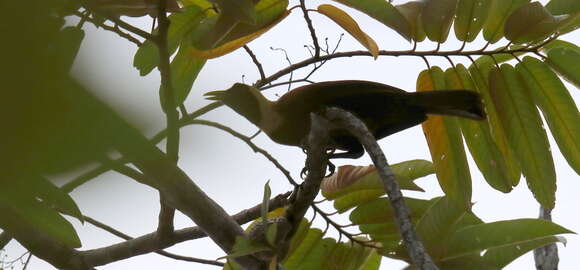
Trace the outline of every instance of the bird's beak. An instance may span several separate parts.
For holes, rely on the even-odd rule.
[[[207,98],[205,99],[211,100],[222,101],[225,97],[227,91],[219,90],[221,91],[213,91],[205,93],[204,96]]]

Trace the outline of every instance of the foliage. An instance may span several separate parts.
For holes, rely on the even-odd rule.
[[[443,116],[431,116],[422,125],[433,161],[413,160],[391,166],[403,190],[423,191],[413,180],[435,173],[445,196],[426,200],[404,197],[416,230],[436,264],[443,269],[500,269],[529,250],[565,240],[558,235],[572,232],[552,222],[539,219],[516,219],[486,223],[471,212],[472,192],[471,177],[463,141],[485,179],[492,188],[505,193],[510,192],[523,176],[536,200],[546,209],[554,208],[556,201],[556,172],[542,115],[569,166],[580,174],[580,121],[578,109],[561,78],[580,86],[580,48],[557,38],[580,27],[580,6],[578,0],[552,0],[546,6],[527,0],[435,0],[411,1],[398,5],[382,0],[336,0],[337,4],[321,4],[315,9],[306,9],[303,2],[292,8],[288,0],[188,0],[168,1],[160,7],[155,0],[126,0],[117,5],[97,0],[77,1],[73,0],[35,1],[26,4],[10,1],[2,5],[3,10],[13,10],[0,19],[2,33],[13,40],[1,44],[0,49],[6,56],[0,73],[6,75],[5,88],[2,92],[0,114],[9,127],[3,134],[0,161],[0,209],[3,215],[0,228],[19,241],[34,254],[58,266],[30,233],[36,233],[60,248],[70,251],[81,246],[81,240],[70,223],[62,214],[85,220],[78,207],[67,192],[47,180],[48,175],[65,172],[93,162],[103,163],[106,169],[119,169],[123,163],[138,160],[167,162],[167,158],[154,147],[161,137],[148,140],[129,123],[95,97],[69,73],[84,37],[82,25],[89,21],[140,45],[132,63],[143,77],[158,68],[166,79],[161,86],[161,103],[176,106],[164,109],[168,116],[168,133],[174,132],[198,116],[218,106],[214,104],[173,120],[169,113],[182,106],[206,61],[242,48],[302,8],[313,39],[315,53],[311,58],[266,77],[257,62],[263,77],[253,85],[262,90],[282,76],[309,65],[315,65],[314,71],[327,61],[343,56],[416,56],[425,59],[428,67],[417,74],[417,91],[468,89],[481,93],[488,117],[485,122],[477,122]],[[324,219],[349,240],[348,244],[324,235],[327,233],[302,220],[283,259],[270,255],[273,269],[279,263],[286,269],[333,269],[339,264],[344,269],[379,269],[381,256],[411,262],[397,229],[393,211],[384,195],[382,183],[374,167],[346,166],[322,183],[322,195],[333,202],[338,213],[350,212],[349,219],[368,239],[344,231],[325,214]],[[413,43],[429,40],[438,43],[435,51],[384,51],[353,17],[350,9],[342,9],[343,4],[368,16]],[[309,15],[316,12],[324,15],[351,35],[368,51],[337,52],[326,50],[323,57]],[[229,259],[272,251],[280,227],[269,225],[265,231],[266,244],[238,236]],[[151,33],[135,28],[121,20],[121,16],[146,16],[159,17],[160,23]],[[439,51],[440,45],[449,39],[452,26],[457,40],[464,44],[458,51]],[[140,182],[166,192],[149,179],[146,171],[136,172],[124,166]],[[446,69],[430,65],[427,56],[446,57],[452,66]],[[480,33],[488,43],[480,50],[464,50],[465,44],[475,41]],[[108,157],[112,151],[121,153],[125,160],[113,166]],[[472,65],[455,65],[450,56],[468,57]],[[261,219],[266,220],[270,190],[267,186]],[[65,24],[67,16],[82,17],[77,27]],[[168,16],[169,27],[164,30],[161,11],[176,12]],[[486,47],[506,39],[508,44],[491,50]],[[239,269],[234,260],[223,269]],[[15,21],[22,23],[17,28],[8,26]],[[21,20],[22,13],[35,20]],[[112,21],[116,27],[106,26],[106,20]],[[176,142],[169,134],[168,142]]]

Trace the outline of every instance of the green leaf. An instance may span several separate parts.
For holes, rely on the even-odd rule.
[[[221,56],[231,52],[241,47],[266,32],[286,17],[290,11],[286,9],[288,5],[288,0],[261,0],[255,5],[256,15],[256,22],[252,24],[242,22],[236,23],[232,29],[228,31],[226,35],[222,37],[219,36],[223,30],[223,23],[219,20],[225,17],[215,16],[210,16],[202,22],[189,38],[193,45],[196,57],[207,59]]]
[[[495,105],[492,100],[488,82],[490,71],[494,65],[493,62],[490,63],[486,62],[481,65],[477,64],[469,66],[469,71],[475,85],[483,98],[484,103],[487,115],[487,121],[494,141],[500,151],[509,172],[509,178],[512,187],[518,185],[521,174],[521,171],[519,165],[513,152],[510,148],[507,138],[499,119]]]
[[[22,180],[26,181],[27,176],[20,175],[19,179],[15,179],[13,175],[7,179],[7,175],[1,175],[0,178],[3,187],[0,191],[0,211],[2,214],[0,221],[0,228],[18,239],[22,240],[28,238],[30,231],[35,231],[45,235],[50,238],[65,245],[70,248],[77,248],[81,246],[81,242],[72,225],[55,210],[48,207],[45,203],[39,202],[36,198],[35,190],[27,188],[23,188],[18,185],[9,184],[8,181],[15,182]],[[24,242],[30,244],[40,239],[32,239],[29,241]]]
[[[445,259],[449,259],[476,253],[486,249],[514,246],[525,244],[543,237],[573,232],[549,221],[538,219],[515,219],[513,220],[508,220],[469,226],[459,230],[450,237],[447,246],[450,248]]]
[[[487,18],[490,7],[492,1],[486,0],[459,0],[457,7],[457,14],[455,19],[454,28],[457,39],[461,41],[472,42],[477,36],[482,29],[483,25]]]
[[[566,244],[566,240],[564,237],[554,236],[546,236],[544,237],[540,237],[536,239],[531,240],[515,245],[511,245],[503,247],[493,248],[488,249],[485,253],[482,259],[484,264],[488,265],[492,265],[498,268],[498,269],[502,269],[510,263],[522,255],[537,248],[539,248],[549,244],[560,242]]]
[[[336,210],[340,213],[343,213],[358,205],[360,205],[378,198],[385,193],[384,189],[370,189],[372,190],[367,190],[353,191],[349,193],[335,199],[333,205]]]
[[[522,62],[515,67],[526,84],[527,88],[532,94],[536,103],[540,108],[549,127],[563,155],[576,173],[580,174],[580,121],[578,109],[570,94],[558,77],[544,62],[532,57],[525,57]]]
[[[430,255],[437,258],[443,255],[445,243],[449,236],[449,235],[453,233],[454,226],[466,212],[466,208],[463,207],[454,202],[447,197],[443,197],[436,200],[425,212],[421,217],[415,226],[418,235],[419,235]]]
[[[552,14],[557,15],[568,14],[575,13],[580,11],[580,1],[574,0],[551,0],[546,6],[546,7]]]
[[[561,24],[566,18],[565,16],[554,16],[543,6],[538,2],[531,2],[523,5],[512,13],[505,22],[504,31],[506,38],[516,44],[526,43],[543,40],[556,31]]]
[[[267,220],[268,217],[267,217],[269,210],[269,202],[271,195],[271,189],[269,185],[269,180],[265,183],[264,187],[264,191],[263,198],[261,206],[261,216],[263,221]]]
[[[26,191],[31,197],[40,199],[48,206],[60,212],[76,218],[83,223],[84,219],[82,213],[72,198],[65,192],[40,175],[31,175],[22,178],[18,181],[12,183],[15,187]]]
[[[324,238],[317,242],[315,246],[303,257],[301,259],[299,266],[295,268],[286,267],[286,269],[324,269],[324,264],[332,255],[332,251],[336,250],[337,244],[335,239],[329,238]]]
[[[544,207],[550,209],[554,207],[555,200],[556,182],[554,165],[546,133],[544,129],[538,112],[532,99],[512,66],[504,64],[500,69],[493,69],[489,77],[491,94],[494,103],[501,123],[529,186],[537,201]]]
[[[501,39],[504,35],[504,26],[505,22],[509,16],[516,10],[523,5],[529,2],[531,0],[494,0],[491,4],[489,15],[483,28],[483,35],[485,40],[491,43],[495,43]]]
[[[201,21],[205,17],[203,9],[196,5],[190,5],[185,8],[183,12],[173,14],[169,16],[170,24],[168,31],[167,41],[168,45],[168,51],[170,55],[173,54],[184,37],[198,26]],[[155,43],[147,39],[139,48],[134,56],[133,65],[135,67],[140,71],[140,75],[144,76],[150,73],[159,63],[159,54]]]
[[[543,46],[542,46],[541,50],[548,52],[553,49],[560,48],[565,48],[573,50],[576,52],[580,53],[580,47],[579,47],[574,43],[562,40],[560,40],[556,39],[549,42]]]
[[[231,253],[226,256],[221,257],[217,259],[229,258],[232,259],[264,251],[270,250],[270,247],[263,243],[255,241],[243,236],[237,236],[233,247]]]
[[[387,1],[381,0],[335,0],[335,1],[356,9],[364,13],[380,22],[396,31],[406,39],[411,40],[411,29],[409,24],[405,17],[391,4]]]
[[[70,70],[75,60],[85,34],[83,30],[76,27],[64,27],[58,34],[56,38],[55,46],[51,48],[53,54],[52,57],[56,57],[59,59],[58,63],[50,63],[52,64],[56,64],[60,65],[56,68],[61,68],[63,72],[68,73]]]
[[[430,115],[427,120],[421,124],[429,147],[437,178],[442,189],[452,200],[468,209],[471,203],[471,179],[460,130],[456,118],[443,116]],[[417,80],[417,91],[427,91],[439,89],[446,89],[446,85],[443,71],[438,67],[432,67],[431,69],[422,71]]]
[[[496,144],[490,130],[488,122],[482,121],[475,121],[463,119],[458,119],[459,124],[465,139],[466,143],[475,162],[488,184],[497,190],[504,192],[509,192],[512,188],[511,184],[514,180],[510,179],[511,175],[503,156],[500,150]],[[447,69],[445,73],[447,87],[454,89],[465,89],[472,90],[477,92],[478,90],[468,71],[462,64],[458,64],[455,69]]]
[[[284,263],[284,267],[287,269],[296,269],[300,266],[304,259],[316,246],[322,239],[323,234],[320,229],[315,228],[308,230],[306,235],[300,243],[294,250],[291,254],[290,253]]]
[[[445,42],[448,36],[455,13],[455,11],[457,4],[457,0],[427,0],[421,16],[423,27],[428,38],[432,41],[440,43]]]
[[[564,78],[568,81],[573,84],[577,87],[580,87],[580,48],[575,50],[568,48],[557,48],[549,50],[546,62]]]
[[[423,41],[426,37],[425,31],[424,31],[420,15],[424,7],[425,3],[421,1],[412,1],[396,6],[395,7],[407,20],[411,34],[410,35],[413,40],[418,42]]]
[[[173,59],[170,65],[171,69],[171,75],[172,83],[176,104],[182,104],[186,99],[191,90],[196,78],[206,62],[206,59],[201,59],[195,56],[192,47],[189,45],[182,44],[177,54]]]
[[[361,224],[372,224],[390,222],[394,221],[394,211],[388,198],[379,198],[368,203],[362,204],[352,211],[349,217],[352,223],[360,225]],[[420,217],[431,203],[430,201],[405,197],[404,199],[405,203],[410,210],[411,216]]]

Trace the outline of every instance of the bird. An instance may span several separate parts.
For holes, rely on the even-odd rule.
[[[484,120],[486,116],[479,93],[468,90],[441,90],[414,92],[407,92],[396,87],[376,82],[357,80],[340,80],[314,83],[298,87],[284,94],[277,101],[270,101],[256,88],[245,84],[237,83],[227,90],[213,91],[204,94],[208,100],[220,101],[258,127],[276,143],[293,146],[303,147],[310,128],[310,113],[317,113],[329,107],[336,107],[350,112],[363,121],[369,130],[377,140],[419,124],[426,120],[429,114],[456,116],[476,120]],[[333,129],[329,134],[330,138],[329,149],[344,151],[342,152],[330,152],[328,158],[360,158],[364,153],[364,148],[355,136],[351,135],[348,130]]]

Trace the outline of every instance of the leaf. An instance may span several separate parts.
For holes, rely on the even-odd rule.
[[[512,13],[505,22],[504,31],[506,38],[516,44],[526,43],[543,40],[556,31],[561,24],[566,18],[566,16],[554,16],[543,6],[538,2],[534,2],[530,3],[526,3]]]
[[[55,45],[50,50],[61,60],[57,63],[51,63],[53,64],[57,64],[57,68],[61,68],[63,73],[68,73],[70,70],[75,60],[85,34],[83,30],[76,27],[69,26],[62,29],[57,35]]]
[[[534,97],[535,103],[539,106],[559,148],[571,167],[580,175],[580,123],[579,112],[570,94],[558,77],[544,62],[532,57],[525,57],[522,62],[516,66],[516,68],[527,87]]]
[[[170,24],[167,35],[168,49],[169,55],[173,54],[186,34],[187,34],[194,30],[205,16],[202,8],[196,5],[190,5],[184,9],[184,11],[179,13],[173,14],[169,16]],[[158,50],[153,41],[147,40],[138,48],[133,60],[133,66],[139,70],[142,77],[150,73],[159,63],[159,55]]]
[[[78,219],[79,221],[84,222],[83,215],[75,202],[68,194],[43,177],[38,175],[28,175],[11,184],[15,186],[15,187],[27,192],[31,198],[36,198],[40,199],[48,206],[62,213],[69,215]]]
[[[422,126],[429,148],[439,184],[446,195],[459,204],[469,209],[471,202],[471,179],[463,145],[461,134],[456,118],[433,115],[429,115],[427,121],[423,122]],[[446,88],[443,70],[437,67],[433,67],[420,73],[417,80],[417,91],[427,91]]]
[[[335,1],[356,9],[364,13],[380,22],[394,30],[406,39],[411,40],[411,29],[409,24],[405,17],[393,6],[389,2],[382,0],[335,0]]]
[[[566,41],[557,39],[549,42],[543,46],[542,46],[541,50],[545,52],[548,52],[553,49],[560,48],[565,48],[570,49],[576,52],[580,53],[580,47],[579,47],[574,43],[573,43]]]
[[[325,178],[321,184],[321,189],[323,196],[328,199],[335,199],[339,197],[355,191],[368,190],[378,190],[385,194],[383,183],[373,165],[365,166],[358,166],[346,165],[339,167],[337,173]],[[421,191],[422,189],[412,182],[417,179],[433,173],[433,167],[431,162],[424,160],[412,160],[390,165],[398,182],[402,189]]]
[[[379,51],[378,47],[375,41],[364,32],[360,28],[356,21],[345,12],[331,5],[325,4],[318,6],[318,12],[326,16],[332,20],[344,29],[356,39],[373,55],[374,59],[377,59]]]
[[[510,263],[522,255],[528,252],[546,245],[559,242],[566,244],[566,240],[564,237],[554,236],[546,236],[544,237],[540,237],[536,239],[530,240],[520,244],[488,249],[485,253],[482,259],[484,263],[488,265],[492,265],[498,268],[498,269],[502,269]]]
[[[557,48],[549,50],[546,62],[564,78],[568,81],[576,86],[577,88],[580,87],[580,49],[575,50],[568,48]]]
[[[249,24],[255,24],[257,20],[257,13],[254,7],[254,1],[250,0],[213,0],[217,5],[221,13],[227,16],[232,16],[235,20]]]
[[[185,100],[190,92],[194,82],[207,60],[203,59],[197,58],[190,45],[183,44],[181,45],[177,54],[172,60],[170,65],[173,90],[176,104],[182,104]]]
[[[455,34],[458,40],[462,41],[471,42],[475,39],[483,27],[483,25],[487,18],[490,7],[492,1],[486,0],[459,0],[458,3],[454,26]]]
[[[512,187],[518,185],[521,174],[521,171],[515,156],[509,145],[507,138],[499,119],[495,105],[492,100],[489,88],[489,74],[494,64],[492,63],[481,65],[472,65],[469,67],[469,71],[475,85],[483,98],[487,115],[487,121],[494,141],[500,151],[509,172],[509,179]]]
[[[493,69],[489,77],[491,95],[500,120],[512,149],[521,167],[529,187],[537,201],[544,207],[550,209],[554,207],[556,186],[555,171],[546,133],[542,126],[541,120],[532,99],[526,91],[523,84],[518,77],[513,67],[507,64],[503,64],[500,69]]]
[[[503,156],[500,150],[496,144],[490,130],[488,122],[482,121],[474,121],[463,119],[457,119],[463,133],[466,143],[475,162],[488,184],[497,190],[504,192],[509,192],[512,188],[511,184],[515,181],[510,179],[511,175]],[[468,71],[462,64],[458,64],[454,69],[450,68],[445,71],[446,83],[449,88],[454,89],[465,89],[472,90],[477,92],[478,90]]]
[[[551,13],[555,15],[570,14],[575,13],[580,11],[580,2],[576,0],[551,0],[546,6],[546,7]]]
[[[469,226],[459,230],[451,236],[448,243],[449,250],[445,259],[449,259],[476,253],[486,249],[497,248],[509,246],[515,246],[528,243],[542,237],[573,232],[549,221],[538,219],[515,219],[513,220],[508,220]]]
[[[488,17],[484,25],[483,30],[483,35],[485,40],[491,43],[495,43],[501,39],[504,35],[504,26],[505,22],[509,16],[516,10],[523,5],[529,2],[531,0],[494,0],[491,4]]]
[[[264,251],[270,250],[270,247],[263,243],[255,241],[243,236],[237,236],[233,247],[231,253],[226,256],[221,257],[217,259],[222,259],[227,258],[231,259],[240,257],[253,254]]]
[[[417,233],[423,242],[429,254],[435,258],[442,256],[445,249],[444,247],[450,234],[452,234],[456,224],[466,212],[466,209],[451,200],[447,197],[443,197],[436,200],[425,212],[418,221],[416,225],[416,229]]]
[[[207,59],[219,57],[231,52],[239,48],[262,35],[286,17],[290,11],[286,9],[289,0],[261,0],[255,7],[257,14],[256,24],[239,23],[217,44],[213,44],[209,49],[202,43],[207,41],[209,37],[214,34],[217,20],[215,16],[204,21],[192,35],[191,39],[193,47],[192,51],[197,58]]]
[[[269,185],[269,180],[265,183],[264,187],[264,191],[263,198],[261,206],[261,216],[263,221],[267,220],[267,215],[269,211],[269,202],[271,195],[271,189]]]
[[[360,225],[361,224],[372,224],[390,222],[395,222],[393,209],[388,198],[379,198],[368,203],[362,204],[352,211],[349,217],[352,223]],[[431,203],[431,201],[406,197],[404,199],[405,203],[409,209],[412,217],[420,217]]]
[[[117,17],[122,16],[139,17],[149,15],[153,17],[157,17],[158,7],[158,1],[138,0],[117,0],[113,1],[101,0],[88,0],[90,1],[85,1],[90,10]],[[166,0],[166,12],[179,12],[180,10],[176,0]]]
[[[34,191],[7,183],[8,179],[17,182],[30,176],[20,176],[18,179],[4,174],[0,176],[0,181],[3,187],[0,191],[0,212],[2,212],[2,217],[0,220],[0,228],[21,241],[30,237],[30,231],[34,231],[52,239],[70,248],[77,248],[81,246],[81,242],[72,225],[54,210],[50,208],[45,204],[38,201],[35,197]],[[25,242],[29,244],[41,239],[34,239]]]
[[[304,260],[305,257],[310,253],[313,248],[315,248],[319,241],[321,241],[323,235],[320,229],[315,228],[309,230],[304,238],[291,254],[290,253],[284,263],[284,267],[287,269],[297,269]]]
[[[410,35],[412,39],[418,42],[423,41],[426,37],[426,35],[422,25],[421,17],[420,15],[424,7],[425,3],[421,1],[411,1],[394,7],[406,18],[409,25],[410,31]]]
[[[457,0],[427,0],[421,16],[423,27],[428,38],[432,41],[440,43],[445,42],[448,36],[455,13],[455,11],[457,4]]]

